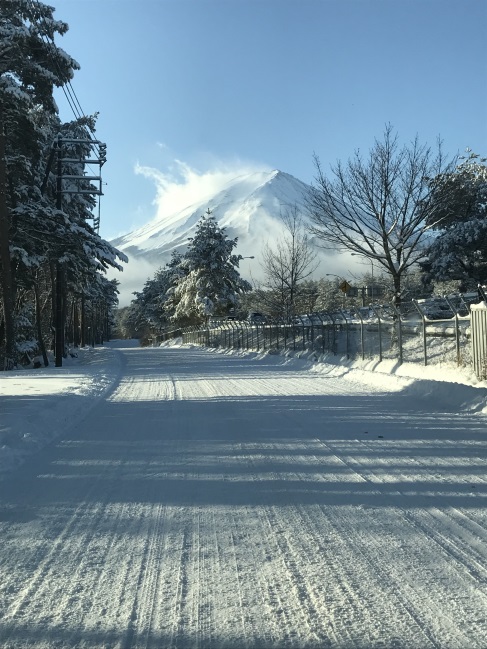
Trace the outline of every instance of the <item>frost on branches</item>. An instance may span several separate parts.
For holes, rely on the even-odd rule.
[[[86,133],[95,131],[95,117],[85,117],[67,124],[60,123],[52,88],[66,85],[80,65],[55,43],[54,39],[65,34],[68,28],[66,23],[53,19],[54,8],[43,3],[24,0],[0,0],[0,366],[10,370],[17,362],[25,363],[34,347],[43,354],[44,364],[48,364],[46,348],[52,341],[52,332],[55,319],[55,287],[59,287],[58,313],[77,314],[72,323],[65,321],[65,341],[78,344],[80,328],[86,332],[90,305],[93,311],[102,303],[107,310],[113,305],[117,287],[99,278],[110,267],[123,269],[117,260],[126,262],[127,258],[100,237],[89,222],[93,218],[94,198],[87,195],[63,195],[61,210],[58,206],[56,175],[48,164],[54,143],[59,135],[70,138],[86,139]],[[85,163],[74,163],[69,170],[64,162],[64,173],[83,175]],[[77,154],[88,151],[71,151],[80,144],[71,144],[66,157],[78,158]],[[57,267],[63,267],[64,281],[58,281]]]
[[[239,295],[251,289],[250,284],[241,278],[238,269],[242,256],[233,253],[238,239],[228,239],[224,228],[220,228],[209,209],[197,224],[195,236],[190,241],[188,249],[181,262],[182,275],[174,289],[175,308],[173,319],[179,321],[204,322],[212,315],[224,315],[237,305]]]
[[[461,281],[462,289],[474,288],[478,284],[487,282],[487,158],[482,158],[468,149],[467,154],[454,172],[437,177],[433,180],[434,194],[441,209],[437,236],[429,249],[428,259],[424,267],[430,279],[440,281],[455,279]]]

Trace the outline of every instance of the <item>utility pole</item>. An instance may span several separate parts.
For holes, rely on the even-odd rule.
[[[106,144],[93,139],[71,138],[66,138],[59,136],[56,143],[57,157],[56,208],[62,212],[62,200],[63,194],[81,194],[102,195],[102,187],[101,168],[106,161]],[[54,327],[55,331],[55,367],[62,367],[62,361],[65,351],[65,270],[63,265],[58,259],[56,263],[55,302]],[[83,144],[94,146],[98,146],[98,156],[94,159],[88,159],[81,155],[77,157],[64,157],[64,144],[76,145]],[[100,166],[100,174],[96,176],[89,176],[82,174],[67,174],[63,172],[63,163],[85,164],[94,164]],[[86,181],[91,182],[98,182],[98,188],[86,188]],[[52,160],[52,156],[49,161],[45,180],[43,184],[44,191]],[[70,180],[70,189],[64,189],[62,180]],[[99,218],[94,217],[95,230],[99,228]],[[84,313],[82,313],[82,329],[84,325]],[[84,297],[82,304],[84,310]]]
[[[62,361],[64,354],[64,282],[64,269],[62,264],[58,259],[56,262],[56,275],[55,288],[56,292],[55,301],[55,314],[54,318],[55,340],[55,367],[62,367]],[[58,137],[57,146],[57,174],[56,197],[56,207],[60,212],[62,209],[62,139]]]

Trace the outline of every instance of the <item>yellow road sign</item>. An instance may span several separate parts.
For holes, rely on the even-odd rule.
[[[352,288],[350,284],[345,280],[339,285],[339,287],[342,292],[346,293]]]

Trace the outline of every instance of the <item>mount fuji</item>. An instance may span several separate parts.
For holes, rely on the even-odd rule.
[[[184,251],[188,244],[188,239],[193,236],[198,219],[209,209],[220,226],[226,228],[226,234],[231,238],[238,237],[237,254],[254,255],[258,260],[262,248],[267,242],[272,246],[272,241],[283,235],[283,225],[280,215],[293,206],[302,207],[309,186],[288,174],[275,170],[267,172],[256,172],[238,176],[227,183],[213,194],[206,196],[201,200],[169,215],[158,216],[145,225],[112,241],[114,246],[134,259],[142,257],[146,261],[162,265],[168,261],[173,250]]]
[[[200,195],[197,201],[174,211],[160,209],[158,215],[145,225],[110,242],[126,254],[130,261],[122,276],[118,276],[121,293],[127,292],[129,282],[132,290],[141,291],[144,283],[140,278],[144,272],[150,277],[170,260],[171,253],[176,250],[184,252],[188,244],[188,239],[194,235],[196,225],[201,216],[209,209],[220,226],[224,228],[229,238],[238,238],[235,252],[245,257],[253,256],[254,260],[251,265],[241,262],[240,268],[242,276],[249,275],[246,279],[262,280],[262,270],[259,263],[262,259],[262,250],[267,243],[270,248],[285,234],[282,218],[290,209],[296,208],[306,225],[305,197],[311,186],[288,174],[277,170],[246,173],[225,181],[218,187],[212,186],[207,195]],[[137,287],[134,281],[134,276],[138,276]],[[163,206],[163,198],[158,201]],[[322,250],[319,257],[324,257]]]

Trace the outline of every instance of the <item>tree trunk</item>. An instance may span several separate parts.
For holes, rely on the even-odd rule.
[[[52,259],[49,263],[50,279],[50,290],[51,312],[50,323],[51,337],[50,348],[54,353],[55,347],[55,334],[56,300],[56,267],[55,263]]]
[[[54,322],[55,328],[55,367],[62,367],[62,361],[65,356],[65,341],[64,337],[65,315],[65,273],[63,265],[58,259],[56,263],[55,300],[55,318]],[[62,154],[61,141],[60,139],[57,154],[58,158],[57,163],[57,182],[56,205],[58,210],[62,210]]]
[[[73,299],[73,347],[78,348],[80,344],[80,333],[79,329],[80,325],[79,320],[79,304],[78,300],[75,295]]]
[[[40,303],[38,287],[35,281],[33,285],[35,300],[36,324],[38,341],[41,352],[43,359],[44,365],[46,368],[49,364],[49,362],[43,338],[42,331],[42,311]]]
[[[56,268],[56,301],[55,324],[55,367],[62,367],[62,361],[65,352],[64,349],[64,270],[61,263],[57,261]]]
[[[83,294],[81,297],[80,331],[81,335],[80,345],[83,349],[86,345],[86,322],[85,301],[85,297]]]
[[[7,197],[7,173],[5,155],[5,138],[3,126],[3,117],[0,110],[0,252],[1,274],[1,287],[4,312],[5,332],[5,349],[4,370],[11,370],[15,365],[15,347],[14,328],[13,305],[13,289],[12,272],[9,243],[10,243],[10,221],[8,212]]]
[[[394,293],[394,303],[395,307],[400,305],[402,300],[401,291],[401,276],[397,274],[393,273]]]

